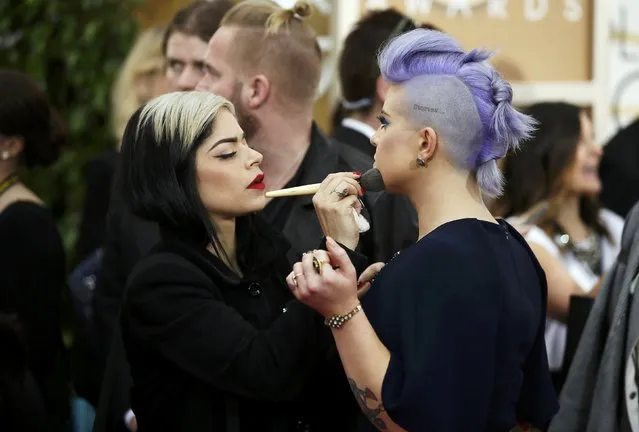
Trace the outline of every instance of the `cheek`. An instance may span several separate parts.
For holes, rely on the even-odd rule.
[[[220,210],[228,206],[227,202],[233,198],[237,184],[233,180],[231,170],[223,169],[217,161],[205,160],[197,164],[197,171],[196,175],[198,191],[203,204],[210,211]]]
[[[577,151],[575,156],[575,160],[573,166],[575,170],[576,171],[580,170],[584,165],[587,159],[587,151],[582,147],[580,147]]]
[[[169,84],[167,78],[163,75],[160,74],[154,78],[152,90],[152,97],[156,97],[165,93],[169,90]]]
[[[377,146],[376,147],[376,154],[378,159],[382,159],[387,160],[392,154],[392,148],[393,146],[392,137],[387,131],[383,131],[378,132],[378,137],[376,141]]]
[[[180,77],[180,73],[176,71],[169,69],[168,69],[166,73],[166,79],[169,90],[173,91],[177,91],[178,89]]]
[[[376,158],[378,162],[384,164],[389,167],[398,164],[402,161],[406,162],[409,158],[406,153],[406,149],[402,147],[402,139],[401,135],[395,134],[391,131],[383,132],[383,134],[378,141],[378,145],[376,151]]]
[[[231,102],[235,103],[232,99],[234,95],[234,83],[232,79],[220,78],[214,78],[210,80],[210,91],[215,94],[223,97],[230,100]]]
[[[165,74],[166,79],[170,82],[172,83],[176,81],[179,77],[179,74],[171,68],[169,67],[167,67]]]

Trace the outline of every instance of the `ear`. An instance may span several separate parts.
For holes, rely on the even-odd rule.
[[[437,134],[432,127],[422,128],[419,132],[419,142],[418,157],[422,159],[427,162],[431,160],[434,156],[438,149],[438,138]]]
[[[382,106],[386,99],[386,95],[390,85],[386,80],[385,81],[381,75],[377,78],[376,83],[376,96],[379,101],[380,99]]]
[[[267,77],[264,75],[260,74],[252,77],[250,83],[246,88],[246,92],[245,97],[247,101],[247,105],[249,108],[256,109],[264,105],[268,100],[270,96],[271,84]]]
[[[20,155],[24,148],[24,141],[22,137],[13,136],[7,137],[0,138],[0,153],[5,152],[9,153],[9,158],[14,158]]]

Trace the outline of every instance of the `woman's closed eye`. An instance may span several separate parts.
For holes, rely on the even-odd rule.
[[[225,153],[218,156],[215,157],[222,160],[224,160],[229,159],[235,156],[237,153],[236,151],[232,151],[232,152]]]
[[[249,148],[252,148],[247,142],[245,138],[244,137],[240,140],[236,141],[231,144],[225,144],[230,147],[228,147],[228,151],[225,152],[215,157],[219,159],[224,160],[232,158],[237,154],[237,150],[231,150],[231,148],[238,148],[238,146],[245,146]]]

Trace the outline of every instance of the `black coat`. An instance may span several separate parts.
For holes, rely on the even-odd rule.
[[[341,143],[345,144],[366,155],[371,159],[373,159],[375,152],[375,148],[371,143],[369,138],[357,130],[344,126],[341,124],[335,128],[332,134],[332,137]]]
[[[110,204],[105,243],[103,249],[102,269],[96,283],[94,302],[94,313],[98,344],[103,348],[102,355],[105,377],[102,381],[102,390],[94,431],[100,432],[126,431],[122,420],[126,410],[130,408],[129,391],[131,380],[120,336],[116,324],[127,278],[136,264],[160,240],[158,224],[141,219],[132,214],[122,199],[120,177],[116,169],[115,182]],[[364,172],[372,166],[372,160],[360,152],[346,148],[323,134],[316,125],[311,131],[311,144],[304,160],[299,179],[301,184],[321,182],[328,174],[336,172],[355,171]],[[323,236],[312,202],[312,196],[294,198],[281,231],[291,244],[286,257],[290,263],[299,259],[301,253],[317,247]],[[358,250],[373,259],[375,252],[374,237],[372,231],[362,236]],[[364,216],[371,219],[370,213],[371,201],[365,198]],[[342,396],[344,404],[349,405],[355,402],[350,395]]]
[[[333,394],[349,391],[344,378],[338,383],[327,378],[326,368],[341,372],[341,366],[334,352],[330,331],[324,326],[322,317],[294,299],[284,281],[291,268],[285,258],[287,241],[256,217],[242,221],[237,231],[243,277],[238,277],[201,244],[187,241],[179,234],[163,231],[161,242],[137,264],[129,280],[123,304],[122,333],[133,378],[132,407],[137,417],[139,431],[264,431],[283,432],[300,430],[300,422],[310,431],[334,430],[334,420],[346,414],[352,423],[355,419],[354,404],[347,409],[334,403]]]

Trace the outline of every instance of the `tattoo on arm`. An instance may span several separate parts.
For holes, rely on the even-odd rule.
[[[383,420],[380,417],[385,410],[382,403],[378,399],[372,391],[368,388],[361,389],[353,379],[349,378],[348,380],[352,391],[363,413],[373,424],[379,431],[386,431],[387,427]],[[369,401],[371,406],[373,407],[369,407]]]

